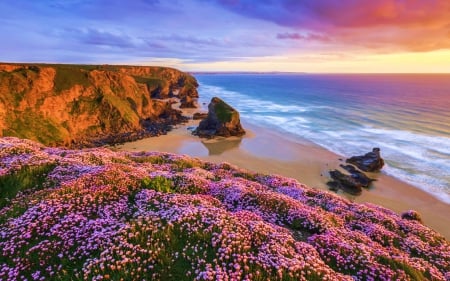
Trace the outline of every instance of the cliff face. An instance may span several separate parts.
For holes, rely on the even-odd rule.
[[[105,142],[115,142],[128,138],[136,138],[143,135],[159,133],[166,125],[180,122],[182,118],[180,113],[172,109],[168,98],[198,97],[196,89],[198,85],[195,79],[190,75],[171,68],[130,66],[56,65],[16,64],[0,64],[0,136],[15,136],[39,141],[47,145],[63,145],[67,146],[88,145]]]

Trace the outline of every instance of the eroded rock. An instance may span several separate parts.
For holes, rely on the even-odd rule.
[[[185,96],[180,99],[181,105],[180,103],[180,108],[197,108],[196,102],[195,101],[192,97],[188,96]]]
[[[366,172],[376,172],[380,170],[384,165],[384,161],[381,157],[380,152],[380,148],[373,148],[372,152],[366,153],[365,155],[359,156],[354,156],[346,160],[347,163],[350,163],[356,166],[360,169]]]
[[[360,171],[358,169],[351,165],[340,165],[343,169],[350,173],[351,177],[355,179],[357,181],[363,186],[361,187],[369,187],[370,184],[375,180],[368,177],[367,175]]]
[[[334,190],[341,189],[345,191],[350,194],[357,195],[361,194],[362,190],[362,184],[357,180],[350,175],[347,175],[343,173],[338,170],[333,170],[329,172],[330,176],[330,177],[334,180],[327,183],[330,187],[330,188]]]
[[[208,114],[208,113],[197,112],[193,114],[193,120],[201,120],[206,118]]]
[[[245,134],[245,130],[241,126],[239,113],[232,107],[219,98],[214,96],[208,106],[208,113],[206,118],[201,121],[198,127],[193,133],[201,137],[211,138],[217,136],[229,137],[232,136],[241,136]]]

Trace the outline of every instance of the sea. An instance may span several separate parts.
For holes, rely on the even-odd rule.
[[[371,151],[373,147],[379,147],[386,164],[382,172],[415,186],[433,195],[442,201],[450,204],[450,74],[287,74],[210,73],[206,74],[194,74],[199,83],[200,102],[207,103],[213,96],[218,96],[238,110],[244,122],[278,132],[282,136],[298,142],[310,141],[344,157],[359,155]]]

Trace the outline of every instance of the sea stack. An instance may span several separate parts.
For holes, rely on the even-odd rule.
[[[208,113],[205,119],[201,121],[198,127],[193,133],[199,136],[199,137],[212,138],[215,136],[229,137],[232,136],[241,136],[245,134],[245,130],[241,127],[239,112],[218,97],[213,97],[208,107]]]

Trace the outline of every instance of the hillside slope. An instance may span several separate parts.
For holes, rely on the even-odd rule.
[[[137,66],[83,65],[8,64],[0,64],[0,136],[13,136],[35,140],[47,145],[84,146],[128,140],[163,132],[168,125],[183,121],[180,112],[173,110],[167,98],[172,97],[180,99],[186,96],[198,97],[196,80],[190,75],[171,68]]]
[[[333,194],[309,188],[292,179],[271,175],[256,174],[227,164],[214,164],[179,155],[151,152],[144,153],[116,152],[106,149],[69,150],[45,147],[35,142],[13,138],[0,138],[0,270],[0,280],[155,280],[450,280],[450,244],[440,235],[417,221],[404,219],[390,210],[375,205],[352,203]]]

